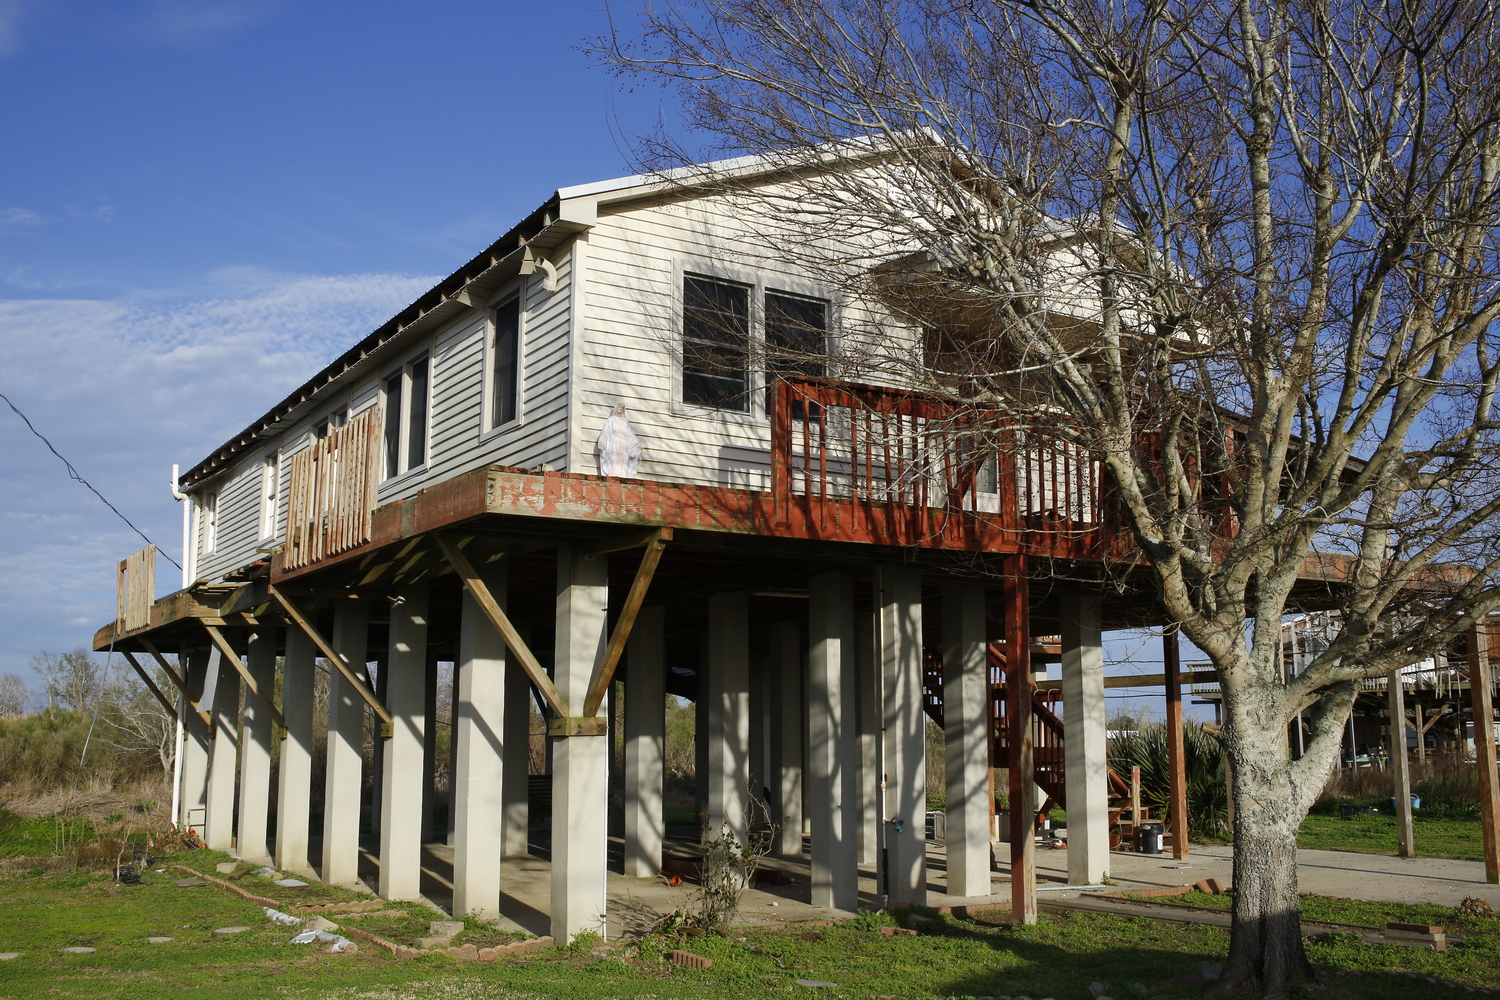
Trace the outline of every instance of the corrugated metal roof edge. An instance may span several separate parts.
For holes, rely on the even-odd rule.
[[[470,281],[537,236],[555,216],[560,199],[556,193],[536,210],[485,249],[341,355],[238,434],[190,469],[180,478],[183,487],[193,487],[230,467],[237,455],[255,442],[264,432],[386,343],[397,337],[413,324],[444,303]]]

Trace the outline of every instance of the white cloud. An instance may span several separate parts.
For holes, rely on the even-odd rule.
[[[152,0],[145,29],[156,40],[167,43],[192,45],[251,25],[263,19],[268,12],[265,4],[246,0]]]
[[[217,272],[191,292],[140,294],[113,300],[0,300],[0,391],[11,398],[79,471],[172,556],[179,556],[180,515],[166,488],[171,464],[191,465],[253,420],[328,361],[421,294],[436,279],[395,275],[299,276],[238,269]],[[0,404],[0,638],[0,673],[25,670],[28,658],[40,648],[73,648],[114,614],[114,563],[143,543],[86,489],[68,478],[65,469],[7,408]],[[175,570],[163,560],[158,575],[162,590],[175,588]]]
[[[24,12],[24,0],[0,0],[0,56],[11,54],[18,46],[19,38],[17,29]]]
[[[0,229],[11,229],[30,228],[47,224],[53,220],[28,208],[12,207],[0,210]]]
[[[67,214],[72,218],[83,219],[93,219],[106,222],[112,222],[116,216],[116,209],[110,204],[95,204],[93,205],[70,205],[66,207]]]

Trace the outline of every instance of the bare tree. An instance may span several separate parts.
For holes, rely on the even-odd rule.
[[[664,127],[639,145],[644,168],[680,167],[716,155],[753,154],[782,169],[774,185],[730,170],[682,177],[752,203],[765,245],[781,259],[838,285],[873,317],[866,369],[944,394],[994,431],[995,442],[1035,427],[1085,450],[1106,472],[1119,517],[1169,619],[1214,661],[1225,696],[1224,744],[1235,771],[1235,926],[1222,989],[1279,996],[1311,974],[1299,934],[1295,834],[1330,770],[1359,682],[1453,645],[1500,601],[1494,343],[1500,276],[1500,17],[1492,0],[1216,0],[1119,4],[1096,0],[669,0],[644,6],[640,26],[594,42],[594,51],[634,81],[656,79],[671,88],[693,147]],[[1294,679],[1278,663],[1282,616],[1307,600],[1304,582],[1314,566],[1328,578],[1317,599],[1337,614],[1334,640]],[[1301,759],[1288,760],[1287,725],[1310,711],[1311,735]],[[921,328],[921,352],[883,349],[904,328]]]
[[[43,678],[48,707],[55,707],[70,711],[91,712],[97,703],[111,694],[117,685],[117,680],[107,668],[106,664],[85,647],[80,646],[68,652],[59,654],[45,650],[31,658],[31,665]]]
[[[166,775],[171,775],[176,744],[176,716],[167,712],[156,699],[143,685],[133,684],[123,688],[100,716],[100,738],[126,756],[155,757]],[[158,677],[158,687],[165,687],[166,677]]]
[[[27,712],[30,706],[32,694],[30,689],[23,679],[15,675],[7,675],[0,679],[0,719],[15,719],[23,717]]]

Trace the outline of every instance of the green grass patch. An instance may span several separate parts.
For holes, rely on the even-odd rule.
[[[46,816],[24,818],[0,806],[0,857],[8,858],[49,856],[65,852],[83,840],[91,838],[95,835],[94,827],[89,821],[77,818]]]
[[[1303,848],[1394,855],[1397,851],[1397,821],[1394,815],[1357,815],[1347,820],[1328,815],[1312,814],[1303,821],[1298,838],[1298,846]],[[1416,851],[1420,856],[1464,860],[1483,860],[1483,844],[1480,823],[1477,817],[1425,817],[1419,814],[1412,819]]]
[[[1224,930],[1089,913],[1046,914],[1032,927],[1011,927],[998,913],[991,922],[932,917],[919,937],[881,937],[890,915],[868,914],[840,925],[789,932],[751,931],[741,940],[699,935],[683,943],[658,937],[630,946],[556,948],[522,960],[479,965],[436,955],[402,962],[367,944],[348,956],[288,943],[295,931],[269,923],[261,908],[213,885],[179,889],[176,872],[148,873],[146,886],[121,887],[102,874],[59,870],[26,858],[0,863],[0,951],[22,951],[22,958],[0,964],[0,997],[156,998],[166,995],[217,1000],[268,997],[384,1000],[649,997],[712,1000],[719,998],[809,996],[797,978],[835,983],[816,996],[930,998],[1018,995],[1065,998],[1086,997],[1091,982],[1107,983],[1113,996],[1132,996],[1134,982],[1152,986],[1191,971],[1201,961],[1222,961],[1229,942]],[[1307,913],[1340,922],[1377,924],[1393,918],[1440,923],[1469,941],[1466,947],[1439,954],[1340,939],[1311,946],[1314,962],[1349,974],[1337,980],[1371,1000],[1412,1000],[1411,972],[1478,986],[1500,982],[1500,921],[1463,921],[1451,909],[1306,898]],[[351,919],[346,924],[406,943],[425,935],[436,912],[414,904],[393,904],[404,916]],[[454,942],[486,947],[511,937],[472,919]],[[671,966],[662,958],[678,945],[714,959],[713,969],[697,970]],[[212,873],[222,854],[198,850],[162,859]],[[59,950],[76,944],[98,949],[93,955],[61,955]],[[258,878],[235,871],[235,884],[259,890]],[[215,937],[215,927],[249,925],[245,933]],[[171,944],[148,945],[151,935],[173,937]],[[1227,901],[1191,894],[1183,902]],[[1192,995],[1192,990],[1161,990],[1169,996]]]

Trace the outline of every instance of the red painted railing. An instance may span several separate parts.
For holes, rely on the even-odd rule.
[[[786,523],[794,507],[811,522],[837,521],[873,542],[1008,551],[1022,550],[1061,556],[1088,556],[1107,543],[1109,521],[1100,465],[1074,443],[1037,429],[1021,428],[997,414],[918,392],[854,383],[789,378],[776,383],[771,424],[771,485],[779,523]]]

